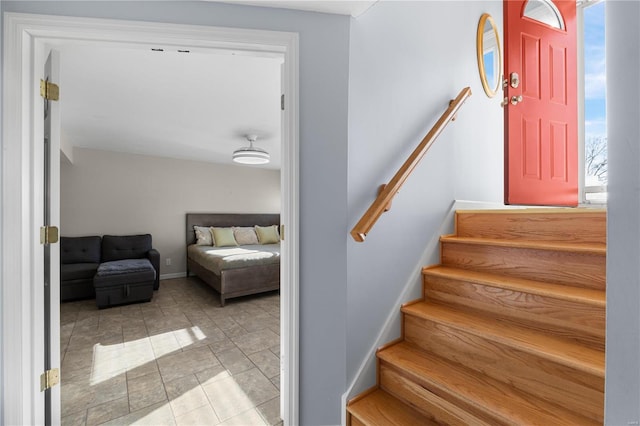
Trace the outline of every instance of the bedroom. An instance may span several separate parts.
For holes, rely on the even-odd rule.
[[[274,329],[264,333],[272,340],[277,338],[278,297],[272,292],[257,298],[235,299],[221,310],[217,293],[196,278],[185,280],[186,265],[184,228],[186,213],[276,213],[280,211],[280,57],[254,57],[227,53],[177,52],[128,49],[114,49],[61,45],[62,154],[61,167],[61,236],[150,233],[153,237],[153,246],[161,253],[160,286],[151,303],[102,310],[96,319],[93,301],[61,304],[61,350],[90,348],[108,361],[110,356],[130,354],[135,358],[124,375],[107,368],[105,375],[92,371],[91,383],[106,390],[101,396],[78,381],[62,387],[62,417],[68,421],[79,416],[88,422],[114,420],[123,416],[188,415],[225,420],[239,415],[260,416],[268,423],[277,423],[279,375],[277,343],[257,351],[244,352],[232,343],[244,332],[256,332],[265,329],[256,325],[255,318]],[[178,353],[190,351],[218,374],[240,375],[238,382],[258,378],[264,385],[262,395],[248,397],[238,383],[238,398],[233,409],[210,406],[206,401],[216,390],[212,383],[206,390],[194,375],[207,369],[178,374],[171,362],[190,363]],[[250,167],[230,164],[232,151],[248,144],[244,135],[256,132],[260,137],[256,145],[270,152],[272,161],[266,166]],[[177,309],[199,298],[210,302],[209,311]],[[121,345],[106,329],[125,325]],[[80,352],[71,352],[72,358],[62,358],[62,369],[72,361],[82,365]],[[93,332],[77,336],[73,335],[83,321]],[[207,353],[207,343],[218,344],[218,353]],[[154,324],[138,322],[145,313]],[[130,393],[135,388],[145,391],[138,398]],[[150,349],[163,360],[150,359]],[[234,384],[233,377],[219,377],[229,383]],[[86,340],[97,335],[95,343]]]

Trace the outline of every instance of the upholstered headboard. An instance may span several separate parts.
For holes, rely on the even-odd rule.
[[[194,225],[203,226],[227,227],[234,226],[249,226],[260,225],[258,226],[280,225],[280,214],[247,214],[209,213],[186,213],[186,242],[187,246],[195,243],[195,238]]]

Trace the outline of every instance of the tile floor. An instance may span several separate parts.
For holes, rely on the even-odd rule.
[[[220,308],[218,294],[197,278],[163,280],[151,302],[97,310],[94,300],[61,303],[61,389],[63,425],[118,425],[141,424],[164,425],[281,425],[279,414],[279,323],[279,296],[277,292],[228,300],[224,308]]]

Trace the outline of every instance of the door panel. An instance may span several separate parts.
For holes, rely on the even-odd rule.
[[[43,143],[43,225],[59,226],[60,220],[59,214],[60,138],[60,102],[43,100],[43,115],[44,123],[43,134],[44,138]],[[59,243],[43,244],[44,257],[44,281],[43,285],[44,297],[43,315],[44,319],[44,371],[60,367],[59,288]],[[43,392],[45,400],[44,409],[44,425],[59,424],[61,419],[60,388],[59,384]],[[60,80],[59,53],[53,49],[46,60],[42,80],[58,84]]]
[[[578,200],[577,84],[576,1],[559,1],[533,0],[530,17],[522,16],[529,3],[525,0],[505,0],[504,4],[505,24],[505,77],[515,73],[519,73],[521,84],[515,88],[510,85],[505,88],[505,96],[510,101],[505,107],[505,204],[577,206]],[[555,13],[560,15],[555,28],[548,24],[555,19]],[[535,16],[545,17],[539,20]]]

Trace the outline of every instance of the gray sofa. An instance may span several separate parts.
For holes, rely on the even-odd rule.
[[[111,235],[82,237],[61,237],[60,301],[95,297],[99,308],[115,305],[140,301],[149,301],[159,286],[160,255],[158,251],[152,248],[152,238],[150,234],[142,235],[116,236]]]
[[[101,236],[86,236],[82,237],[60,237],[60,301],[66,301],[80,299],[94,298],[95,294],[93,286],[93,279],[100,264],[101,256]]]

